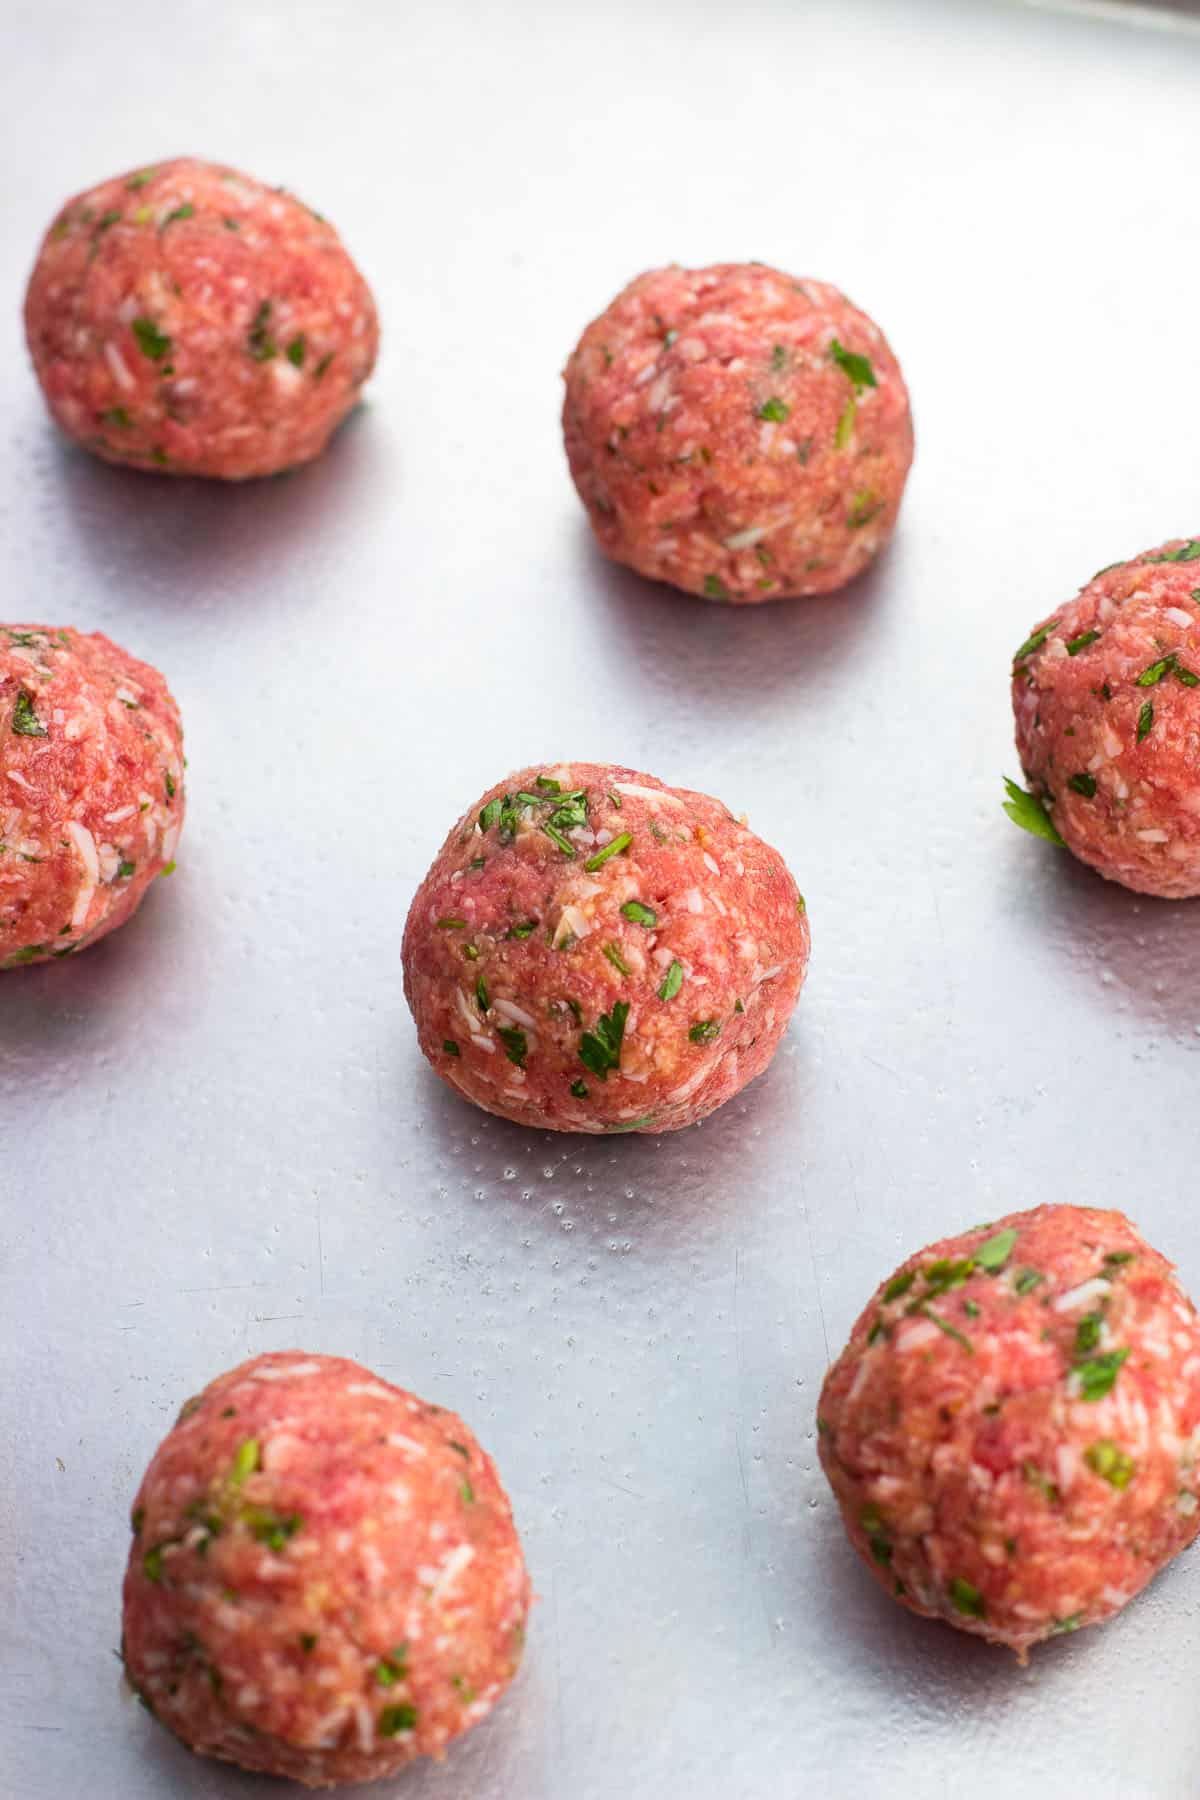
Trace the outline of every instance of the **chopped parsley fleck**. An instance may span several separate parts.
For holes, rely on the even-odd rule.
[[[581,1078],[577,1078],[570,1086],[570,1092],[574,1097],[582,1099],[589,1097],[589,1090]]]
[[[456,1041],[449,1038],[444,1039],[442,1048],[444,1053],[455,1057],[461,1057],[461,1052],[460,1047]]]
[[[259,307],[247,336],[247,347],[250,355],[257,361],[269,360],[277,354],[277,347],[269,334],[269,320],[272,308],[271,300],[264,300]]]
[[[470,1452],[466,1445],[456,1440],[447,1440],[449,1449],[450,1448],[462,1457],[469,1462],[470,1458]]]
[[[1157,685],[1172,668],[1175,660],[1173,653],[1160,659],[1146,668],[1136,679],[1136,685],[1145,688]]]
[[[470,961],[476,961],[479,957],[479,951],[477,946],[473,943],[467,943],[461,946],[463,957]]]
[[[865,387],[877,387],[877,381],[870,360],[864,355],[846,350],[835,337],[830,344],[830,354],[832,358],[853,383],[857,391],[861,392]]]
[[[1015,1246],[1017,1233],[1015,1229],[1010,1228],[998,1233],[976,1249],[974,1259],[978,1266],[989,1273],[997,1273],[1005,1266]]]
[[[877,1317],[873,1323],[867,1335],[867,1346],[873,1346],[878,1340],[890,1338],[890,1329],[881,1317]]]
[[[322,379],[334,359],[335,352],[329,352],[319,361],[314,370],[314,380],[318,381]]]
[[[677,959],[670,964],[665,977],[658,990],[658,996],[661,1001],[668,1002],[678,994],[683,984],[684,978],[684,972],[681,964]]]
[[[835,433],[835,448],[845,449],[853,436],[857,410],[857,400],[852,396],[847,402],[839,418]]]
[[[304,334],[298,334],[287,346],[286,355],[289,362],[298,369],[303,367],[306,353],[306,340]]]
[[[378,1685],[386,1688],[407,1679],[407,1645],[401,1645],[391,1652],[390,1656],[380,1659],[376,1666],[375,1674]]]
[[[1086,771],[1081,771],[1070,776],[1067,784],[1070,789],[1085,798],[1094,798],[1097,790],[1097,784],[1094,776]]]
[[[1060,1491],[1056,1483],[1050,1480],[1031,1459],[1022,1462],[1022,1473],[1027,1482],[1038,1490],[1049,1505],[1057,1505],[1060,1500]]]
[[[35,712],[31,695],[26,690],[19,690],[13,708],[11,719],[12,729],[15,734],[30,737],[48,737],[48,729],[40,720]]]
[[[631,899],[623,904],[620,909],[622,915],[631,922],[642,926],[649,930],[657,925],[657,914],[654,909],[635,899]]]
[[[1085,1452],[1085,1461],[1090,1469],[1116,1489],[1121,1490],[1128,1486],[1136,1471],[1136,1466],[1132,1458],[1110,1439],[1104,1439],[1091,1444]]]
[[[236,231],[240,230],[240,222],[235,218],[228,216],[224,216],[223,221],[225,228],[232,231]]]
[[[772,396],[758,409],[757,416],[760,420],[777,423],[785,422],[790,413],[790,407],[786,402],[777,396]]]
[[[519,1068],[524,1068],[528,1049],[526,1034],[521,1028],[514,1026],[497,1028],[497,1033],[504,1047],[508,1059]]]
[[[614,837],[610,842],[585,861],[584,868],[586,872],[594,872],[615,856],[624,853],[632,842],[632,832],[623,832]]]
[[[310,1654],[315,1649],[319,1639],[318,1634],[314,1633],[301,1633],[299,1639],[302,1651],[306,1654]]]
[[[521,941],[529,937],[536,929],[539,922],[537,919],[528,919],[510,928],[505,935],[506,940],[514,940]]]
[[[489,801],[481,811],[478,820],[480,830],[485,833],[499,823],[500,817],[505,805],[505,801],[497,797]]]
[[[628,1002],[618,1001],[613,1006],[610,1014],[600,1014],[594,1032],[584,1031],[581,1037],[579,1052],[580,1059],[591,1072],[606,1082],[609,1070],[619,1068],[622,1041],[629,1010]]]
[[[466,929],[467,920],[454,916],[446,916],[436,920],[436,928],[440,930],[451,930]]]
[[[787,365],[787,350],[782,344],[777,344],[773,347],[770,364],[772,371],[779,372]]]
[[[387,1707],[380,1714],[378,1720],[378,1731],[381,1736],[390,1737],[413,1730],[417,1721],[417,1711],[411,1704],[403,1703],[398,1705]]]
[[[160,332],[152,319],[144,316],[132,319],[131,328],[136,342],[140,351],[151,360],[160,361],[167,355],[171,348],[172,341],[170,337]]]
[[[260,1446],[258,1440],[252,1438],[244,1441],[237,1449],[229,1477],[230,1486],[238,1487],[243,1484],[247,1477],[258,1469],[261,1461]]]
[[[136,872],[136,864],[128,860],[123,860],[119,862],[117,869],[117,877],[120,879],[128,879]]]
[[[194,216],[195,207],[191,202],[186,202],[170,212],[163,221],[160,230],[164,230],[173,223],[186,220]]]
[[[459,1488],[459,1495],[464,1504],[472,1506],[475,1502],[475,1493],[472,1485],[469,1480],[464,1479]]]
[[[717,575],[709,573],[704,576],[703,587],[704,593],[711,598],[724,601],[729,599],[729,593],[724,583]]]
[[[161,1582],[162,1576],[163,1546],[158,1545],[146,1552],[142,1560],[143,1572],[149,1580],[156,1583]]]
[[[1019,1296],[1024,1296],[1030,1293],[1045,1279],[1042,1272],[1029,1268],[1025,1268],[1018,1272],[1013,1283],[1014,1290]]]
[[[928,1288],[926,1298],[939,1296],[964,1284],[975,1268],[975,1258],[968,1257],[959,1259],[940,1258],[925,1267],[922,1273]]]
[[[688,1037],[691,1042],[701,1044],[713,1041],[720,1035],[721,1027],[719,1022],[711,1018],[704,1020],[698,1021],[689,1028]]]
[[[986,1606],[983,1596],[975,1586],[961,1577],[956,1577],[950,1581],[948,1589],[949,1598],[955,1609],[963,1615],[981,1619],[986,1617]]]
[[[744,1003],[740,997],[735,1002],[734,1012],[738,1015],[743,1015],[746,1009]]]
[[[130,177],[126,184],[127,189],[135,191],[145,187],[154,177],[157,172],[153,167],[142,171]]]
[[[1062,846],[1064,841],[1038,798],[1020,787],[1006,776],[1005,785],[1009,797],[1002,805],[1004,811],[1013,822],[1028,832],[1058,846]]]
[[[1076,1358],[1085,1358],[1099,1346],[1104,1316],[1098,1312],[1085,1315],[1077,1324],[1074,1345]]]
[[[602,947],[602,953],[618,971],[622,975],[629,976],[632,972],[623,958],[619,944],[615,942],[609,942]]]
[[[477,979],[475,989],[475,995],[477,1004],[481,1013],[486,1014],[490,1007],[490,1000],[489,991],[484,977],[481,972]]]
[[[1057,627],[1060,622],[1058,618],[1053,618],[1043,626],[1035,630],[1016,651],[1013,658],[1014,665],[1018,664],[1042,646],[1052,631]]]
[[[969,1338],[954,1326],[926,1305],[921,1305],[919,1310],[922,1315],[933,1323],[946,1335],[955,1341],[970,1354],[974,1354],[974,1347]]]
[[[1154,717],[1154,710],[1153,705],[1149,700],[1142,704],[1139,714],[1137,728],[1137,742],[1142,742],[1152,729]]]
[[[1130,1353],[1128,1347],[1122,1347],[1077,1364],[1073,1372],[1079,1382],[1079,1398],[1085,1401],[1092,1402],[1102,1399],[1109,1393],[1114,1385],[1122,1365]]]
[[[1174,671],[1176,677],[1185,687],[1194,688],[1200,685],[1200,676],[1193,671],[1180,665],[1176,664]]]
[[[289,1541],[301,1528],[304,1520],[297,1514],[281,1515],[269,1508],[247,1507],[242,1516],[256,1541],[266,1544],[272,1551],[281,1552]]]
[[[620,794],[614,790],[607,790],[606,797],[615,810],[621,810],[623,803]]]
[[[655,1115],[647,1114],[630,1120],[616,1123],[606,1124],[603,1130],[608,1134],[621,1134],[635,1132],[643,1129],[652,1123]]]
[[[145,1512],[144,1507],[139,1507],[132,1512],[131,1519],[131,1530],[135,1536],[140,1534],[144,1522]]]
[[[1050,1636],[1070,1633],[1080,1628],[1084,1616],[1082,1610],[1055,1621],[1048,1634]]]
[[[1135,1253],[1128,1251],[1107,1252],[1102,1260],[1107,1267],[1119,1267],[1135,1259]]]
[[[1066,645],[1067,652],[1070,657],[1074,657],[1091,644],[1100,638],[1101,634],[1098,630],[1089,630],[1068,641]]]
[[[169,801],[174,799],[177,789],[176,781],[171,773],[168,770],[165,774],[164,781],[166,796]]]
[[[916,1277],[916,1271],[910,1269],[894,1276],[886,1285],[883,1290],[882,1299],[885,1303],[890,1302],[900,1297],[910,1289]]]
[[[1200,560],[1200,540],[1188,540],[1176,550],[1142,559],[1147,563],[1184,563]]]
[[[976,1302],[968,1298],[963,1301],[964,1311],[968,1317],[973,1319],[979,1317],[981,1310]]]

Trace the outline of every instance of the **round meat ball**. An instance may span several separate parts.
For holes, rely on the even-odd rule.
[[[171,872],[185,808],[182,734],[178,710],[161,674],[99,634],[38,625],[0,626],[0,970],[62,957],[93,943],[129,919],[156,877]]]
[[[804,902],[782,858],[716,800],[623,767],[579,762],[527,768],[492,788],[454,826],[412,903],[403,940],[405,988],[424,1053],[444,1080],[479,1106],[520,1124],[576,1132],[662,1132],[682,1128],[709,1114],[764,1070],[784,1033],[804,978],[811,943]]]
[[[914,448],[909,399],[899,365],[878,327],[834,287],[752,263],[688,270],[674,265],[640,275],[587,327],[565,370],[564,434],[571,473],[601,547],[613,560],[696,595],[737,604],[828,592],[843,586],[867,567],[892,534]]]
[[[160,472],[237,479],[268,475],[315,458],[357,400],[377,356],[378,327],[372,295],[329,222],[287,194],[219,164],[183,157],[109,179],[68,201],[46,235],[29,283],[24,314],[28,344],[49,409],[65,434],[106,460]]]
[[[879,1288],[824,1382],[818,1417],[820,1454],[853,1544],[885,1587],[911,1609],[1025,1653],[1033,1643],[1110,1618],[1195,1536],[1200,1522],[1200,1322],[1169,1265],[1119,1212],[1047,1204],[937,1243],[911,1257]]]
[[[1104,876],[1134,890],[1168,899],[1200,895],[1200,539],[1176,540],[1102,571],[1050,618],[1038,625],[1015,655],[1012,690],[1017,746],[1028,782],[1070,851]]]
[[[133,1542],[124,1586],[123,1655],[130,1680],[156,1718],[195,1751],[320,1788],[388,1775],[421,1754],[434,1756],[488,1713],[517,1672],[531,1594],[509,1504],[491,1460],[459,1417],[381,1380],[350,1360],[295,1351],[258,1356],[221,1376],[187,1405],[150,1463],[132,1509]]]

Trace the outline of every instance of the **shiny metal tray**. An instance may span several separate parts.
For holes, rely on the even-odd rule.
[[[848,1550],[816,1459],[813,1410],[823,1370],[878,1277],[914,1244],[1046,1197],[1124,1206],[1200,1290],[1194,1111],[1200,1070],[1200,906],[1140,901],[1013,830],[999,808],[1012,754],[1006,665],[1029,624],[1104,563],[1197,525],[1195,185],[1200,38],[1030,9],[948,0],[703,3],[298,5],[48,3],[10,11],[0,113],[10,175],[0,262],[8,338],[0,496],[5,614],[103,629],[164,668],[185,712],[192,798],[177,872],[127,928],[76,961],[4,976],[0,1008],[0,1793],[8,1800],[259,1796],[269,1785],[186,1755],[121,1693],[114,1657],[128,1505],[142,1467],[184,1397],[223,1367],[273,1346],[345,1353],[467,1416],[500,1461],[540,1594],[523,1674],[506,1704],[447,1760],[387,1787],[405,1800],[758,1800],[762,1797],[1194,1796],[1199,1781],[1200,1559],[1185,1557],[1116,1623],[1036,1652],[1030,1665],[895,1609]],[[509,767],[561,755],[622,760],[721,796],[786,853],[809,900],[815,947],[807,993],[770,1074],[702,1127],[661,1139],[575,1140],[514,1129],[458,1103],[421,1064],[402,994],[398,943],[408,900],[455,812]],[[837,281],[884,324],[915,395],[919,451],[898,539],[880,567],[843,597],[735,612],[696,604],[606,566],[593,551],[560,454],[558,368],[581,326],[634,271],[666,259],[759,258]],[[54,440],[25,366],[15,314],[38,233],[69,191],[148,156],[196,148],[296,189],[335,218],[377,289],[385,356],[365,409],[319,466],[237,490],[108,470]]]

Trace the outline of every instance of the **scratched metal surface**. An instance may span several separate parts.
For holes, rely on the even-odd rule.
[[[447,1760],[384,1789],[408,1800],[757,1800],[757,1796],[1060,1795],[1066,1768],[1099,1797],[1196,1792],[1200,1562],[1184,1559],[1116,1624],[1036,1653],[1030,1666],[894,1609],[848,1552],[815,1460],[813,1408],[823,1369],[880,1273],[935,1234],[1046,1196],[1126,1206],[1200,1288],[1194,1117],[1200,1062],[1200,907],[1139,901],[1016,833],[999,812],[1001,770],[1012,770],[1006,658],[1029,624],[1100,565],[1196,525],[1194,180],[1200,43],[1100,21],[940,0],[704,5],[322,7],[127,0],[94,31],[83,4],[12,5],[0,116],[10,180],[0,257],[5,381],[0,443],[0,538],[6,614],[104,629],[165,669],[185,710],[192,794],[179,871],[131,926],[75,962],[5,976],[0,1004],[0,1793],[7,1800],[265,1795],[268,1785],[185,1755],[121,1694],[114,1656],[128,1504],[143,1464],[188,1392],[247,1354],[292,1345],[348,1354],[468,1416],[501,1462],[540,1595],[524,1672],[506,1704]],[[816,945],[806,997],[769,1076],[704,1126],[671,1138],[599,1142],[529,1134],[467,1110],[424,1070],[403,1001],[397,948],[408,899],[455,811],[509,766],[564,755],[621,759],[723,796],[787,854],[809,899]],[[914,390],[920,449],[898,541],[879,569],[844,597],[734,613],[676,598],[605,566],[592,551],[559,452],[557,370],[578,329],[634,271],[664,259],[760,258],[840,282],[890,333]],[[319,467],[237,491],[109,471],[54,441],[25,367],[15,314],[36,236],[68,191],[126,165],[193,148],[287,183],[335,217],[378,291],[386,352],[367,407]]]

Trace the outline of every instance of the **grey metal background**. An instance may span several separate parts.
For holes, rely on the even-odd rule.
[[[754,1800],[762,1796],[1192,1795],[1200,1784],[1200,1560],[1184,1559],[1116,1624],[1036,1652],[1030,1666],[893,1608],[848,1551],[816,1462],[812,1414],[823,1370],[874,1283],[907,1249],[945,1231],[1046,1197],[1125,1206],[1200,1289],[1195,1109],[1200,1059],[1200,907],[1139,901],[1014,831],[998,809],[1011,750],[1006,663],[1028,626],[1102,564],[1200,524],[1196,406],[1198,38],[952,0],[553,5],[67,4],[8,5],[0,116],[6,170],[0,521],[5,616],[105,629],[168,673],[187,722],[191,800],[178,871],[130,926],[76,962],[4,976],[0,1001],[0,1787],[5,1800],[265,1795],[268,1785],[186,1756],[122,1695],[114,1657],[128,1505],[142,1467],[184,1397],[227,1364],[276,1346],[345,1353],[467,1415],[501,1463],[539,1593],[525,1670],[506,1704],[446,1761],[394,1784],[405,1800]],[[402,998],[398,944],[408,899],[456,810],[510,766],[566,756],[621,759],[722,796],[786,853],[808,897],[816,942],[807,993],[769,1076],[705,1125],[674,1137],[600,1142],[526,1133],[467,1109],[424,1070]],[[581,326],[631,274],[653,263],[751,257],[837,281],[885,325],[915,395],[919,452],[895,548],[844,597],[733,612],[679,598],[605,566],[593,552],[560,455],[558,368]],[[292,187],[335,218],[380,298],[385,356],[366,408],[319,466],[233,491],[111,471],[55,441],[26,368],[16,315],[36,237],[69,191],[128,165],[180,150],[216,155]]]

